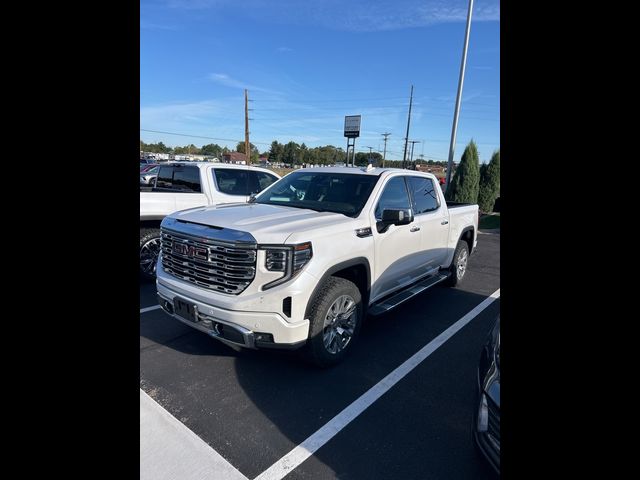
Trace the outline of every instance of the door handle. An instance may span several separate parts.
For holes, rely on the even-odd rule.
[[[410,232],[415,232],[420,230],[420,227],[416,226],[413,226],[410,230]]]
[[[441,225],[447,225],[449,222],[447,220],[443,220],[441,223]]]

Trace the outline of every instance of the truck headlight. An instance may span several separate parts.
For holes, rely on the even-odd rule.
[[[258,248],[265,250],[265,267],[268,271],[283,272],[284,274],[281,278],[266,284],[261,288],[264,290],[277,286],[291,279],[309,262],[312,257],[312,246],[311,242],[300,243],[302,244],[274,246],[266,245],[262,245]]]

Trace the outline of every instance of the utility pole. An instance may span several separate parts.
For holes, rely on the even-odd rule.
[[[445,185],[445,191],[447,190],[450,184],[455,145],[456,140],[458,119],[465,71],[468,46],[473,5],[473,0],[469,0],[469,3],[464,44],[459,77],[459,81],[456,100],[449,152]]]
[[[367,148],[371,151],[369,151],[368,163],[372,164],[372,158],[371,156],[373,147],[368,146],[364,148]]]
[[[410,102],[408,116],[407,129],[405,139],[405,143],[403,157],[403,161],[402,168],[405,168],[406,156],[407,152],[408,140],[410,124],[411,112],[412,107],[413,85],[411,85]]]
[[[247,165],[251,165],[251,154],[249,138],[249,133],[248,102],[248,90],[246,89],[244,90],[245,94],[245,154],[247,161]]]
[[[387,140],[388,136],[392,133],[386,132],[382,134],[381,134],[384,138],[384,149],[382,166],[383,168],[385,167],[386,153]]]
[[[412,165],[413,154],[414,148],[415,143],[420,143],[420,141],[411,141],[410,143],[412,144],[411,148],[411,152],[409,164]],[[413,169],[415,170],[415,166]]]

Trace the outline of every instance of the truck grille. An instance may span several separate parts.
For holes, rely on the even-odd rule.
[[[188,235],[162,229],[161,239],[162,263],[164,271],[178,278],[208,289],[228,294],[238,295],[248,287],[255,277],[256,263],[256,248],[241,246],[230,246],[230,244],[206,239],[206,243],[199,241]]]

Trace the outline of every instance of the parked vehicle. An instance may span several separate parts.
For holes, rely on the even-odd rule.
[[[477,244],[478,205],[446,203],[434,174],[369,166],[365,168],[324,168],[302,169],[291,173],[256,196],[250,203],[197,208],[170,214],[162,221],[162,253],[157,264],[157,288],[160,304],[165,311],[184,323],[226,343],[251,348],[303,348],[307,358],[319,366],[335,365],[350,351],[367,313],[374,315],[388,311],[414,295],[442,282],[453,287],[464,278],[469,255]]]
[[[500,473],[500,318],[498,317],[491,331],[488,339],[482,351],[479,363],[477,380],[478,404],[474,417],[474,438],[477,446],[498,474]]]
[[[259,192],[281,178],[272,171],[256,167],[238,166],[206,162],[176,162],[159,165],[154,187],[151,191],[140,191],[140,271],[142,276],[150,279],[155,277],[157,258],[160,247],[160,223],[165,216],[178,210],[202,206],[248,201],[251,195]]]
[[[157,176],[159,170],[159,166],[155,164],[155,166],[140,173],[140,186],[147,186],[155,184],[155,180]]]

